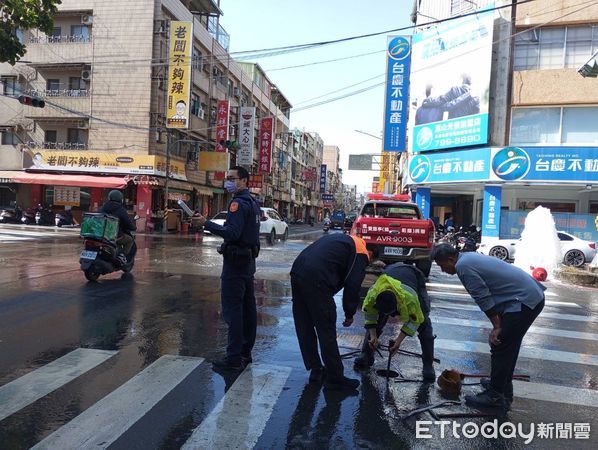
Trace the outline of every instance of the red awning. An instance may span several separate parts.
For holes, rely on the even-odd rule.
[[[128,184],[124,177],[119,177],[83,175],[54,174],[48,173],[18,172],[11,176],[12,182],[16,183],[54,185],[89,187],[112,188],[120,189],[123,188]]]

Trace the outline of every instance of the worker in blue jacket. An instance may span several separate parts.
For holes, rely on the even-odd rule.
[[[215,369],[240,371],[248,364],[252,362],[252,350],[256,338],[257,316],[254,288],[254,276],[256,269],[255,259],[259,253],[260,206],[250,194],[248,187],[249,173],[244,167],[236,166],[228,171],[224,185],[225,189],[234,195],[228,206],[226,223],[222,225],[206,220],[203,216],[199,216],[198,223],[213,234],[224,238],[224,243],[218,248],[223,257],[223,266],[221,276],[221,292],[222,316],[228,326],[228,343],[225,359],[213,361]]]
[[[291,282],[293,302],[293,314],[298,341],[305,366],[310,372],[309,382],[320,382],[326,374],[324,388],[342,390],[353,390],[359,386],[359,380],[344,377],[344,370],[337,343],[336,320],[337,316],[334,295],[344,288],[342,301],[345,318],[343,325],[350,326],[359,303],[360,290],[370,258],[365,242],[360,237],[341,234],[330,234],[322,237],[304,249],[296,259],[291,270]],[[322,360],[318,352],[318,342],[322,353]]]

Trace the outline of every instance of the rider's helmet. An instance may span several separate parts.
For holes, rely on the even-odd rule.
[[[113,201],[121,203],[123,200],[123,195],[121,191],[117,190],[111,190],[108,195],[108,199],[111,201]]]

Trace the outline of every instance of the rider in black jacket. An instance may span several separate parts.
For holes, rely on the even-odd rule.
[[[134,242],[131,232],[136,231],[136,225],[129,216],[123,204],[123,194],[117,190],[111,190],[108,196],[108,201],[100,208],[99,212],[111,215],[117,217],[119,220],[119,234],[117,240],[117,242],[123,255],[129,255]]]

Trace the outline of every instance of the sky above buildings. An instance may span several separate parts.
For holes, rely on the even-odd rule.
[[[370,192],[372,179],[378,172],[347,170],[349,154],[380,153],[382,140],[354,131],[358,130],[380,137],[383,129],[383,116],[386,34],[380,35],[266,57],[249,57],[247,61],[256,62],[264,69],[269,79],[276,84],[293,106],[291,114],[291,127],[319,133],[326,145],[337,145],[341,150],[341,165],[344,184],[356,184],[359,192]],[[224,14],[220,23],[230,35],[230,51],[236,59],[244,56],[236,52],[319,42],[391,30],[411,25],[409,18],[413,4],[412,0],[378,0],[371,2],[352,0],[221,0],[220,6]],[[348,96],[319,106],[312,106],[330,99]],[[391,34],[412,34],[410,30]],[[347,95],[360,90],[365,91],[351,96]],[[318,63],[329,60],[338,60],[333,62]]]

